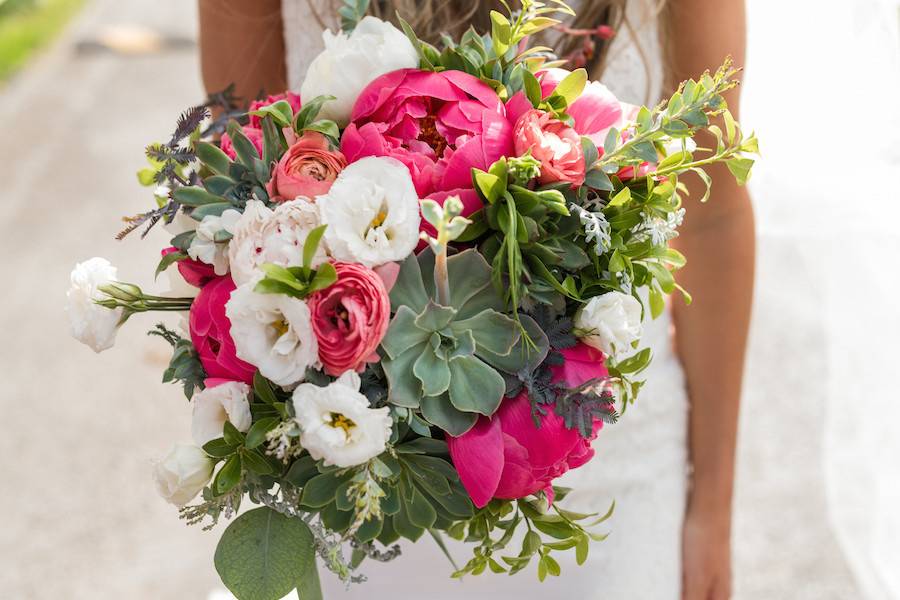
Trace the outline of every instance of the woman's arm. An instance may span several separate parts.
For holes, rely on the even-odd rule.
[[[737,186],[725,165],[717,165],[708,171],[715,181],[709,203],[701,206],[702,186],[691,185],[691,198],[687,199],[687,215],[676,245],[688,258],[688,264],[678,275],[680,283],[695,297],[691,307],[675,301],[676,346],[686,373],[690,402],[689,448],[693,471],[684,532],[684,600],[718,600],[730,597],[730,542],[735,451],[740,397],[753,290],[755,253],[754,218],[747,189]],[[727,54],[732,56],[739,67],[745,60],[745,25],[744,0],[722,0],[713,4],[704,0],[671,0],[670,18],[672,73],[677,82],[718,66]],[[737,114],[740,90],[733,90],[727,99],[731,111]]]
[[[262,93],[269,94],[282,92],[287,88],[284,43],[281,13],[281,0],[199,0],[200,43],[201,65],[203,80],[207,92],[219,92],[234,82],[237,96],[249,101],[256,98]]]

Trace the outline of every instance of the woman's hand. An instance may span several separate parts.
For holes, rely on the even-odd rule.
[[[683,582],[682,600],[728,600],[731,596],[731,560],[730,527],[731,515],[715,516],[710,513],[697,510],[689,510],[685,520],[683,532]]]

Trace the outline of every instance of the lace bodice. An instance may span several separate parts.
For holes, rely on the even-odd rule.
[[[627,5],[625,22],[612,44],[608,62],[602,81],[622,100],[634,104],[654,104],[659,100],[662,83],[663,65],[658,25],[659,0],[631,0]],[[336,28],[329,0],[282,0],[288,71],[288,79],[291,89],[298,90],[311,61],[321,50],[323,44],[321,34],[324,27]],[[571,2],[576,9],[579,2]]]

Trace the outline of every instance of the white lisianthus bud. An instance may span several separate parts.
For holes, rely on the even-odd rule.
[[[226,304],[226,314],[231,324],[231,336],[235,344],[237,357],[257,367],[262,375],[278,385],[288,386],[303,380],[308,368],[318,364],[318,342],[312,328],[311,313],[305,301],[282,294],[262,294],[254,291],[255,280],[237,287]]]
[[[201,447],[210,441],[222,437],[225,422],[229,420],[235,428],[242,432],[248,431],[252,423],[249,401],[250,387],[242,382],[228,381],[212,387],[208,387],[193,396],[192,435],[195,443]]]
[[[396,261],[402,261],[413,252],[419,241],[420,211],[419,198],[407,168],[395,159],[383,157],[368,157],[351,164],[341,172],[327,194],[317,199],[322,223],[328,225],[323,235],[332,257],[339,261],[360,263],[370,268]]]
[[[614,291],[593,298],[576,314],[574,323],[577,333],[584,343],[602,351],[608,356],[615,358],[623,356],[632,350],[632,344],[641,338],[642,330],[642,307],[640,302],[630,295]]]
[[[321,224],[316,204],[304,198],[297,199],[279,204],[274,211],[268,208],[260,201],[252,200],[248,202],[245,211],[235,227],[228,249],[232,279],[239,286],[259,277],[261,265],[270,263],[285,267],[302,265],[303,245],[310,232]],[[311,265],[315,268],[328,259],[321,243]]]
[[[221,216],[208,215],[203,218],[196,230],[196,234],[189,247],[187,253],[191,258],[213,266],[216,274],[221,277],[229,272],[228,250],[228,238],[219,241],[215,238],[223,233],[229,234],[233,232],[238,221],[241,217],[241,213],[236,210],[228,209],[223,212]]]
[[[323,459],[325,465],[334,465],[344,468],[362,464],[384,452],[387,441],[391,436],[392,420],[387,407],[372,409],[366,397],[359,392],[360,380],[358,373],[348,371],[337,380],[326,387],[320,387],[307,383],[299,385],[293,393],[293,402],[297,421],[301,429],[300,443],[315,460]]]
[[[114,345],[117,331],[123,312],[122,308],[111,309],[96,304],[95,300],[105,298],[98,291],[98,287],[115,282],[118,270],[105,259],[96,257],[75,265],[70,277],[71,284],[67,294],[67,311],[70,322],[72,336],[98,353],[110,348]]]
[[[319,116],[336,121],[340,126],[346,126],[349,122],[354,104],[365,87],[383,74],[406,68],[416,68],[419,64],[418,54],[406,35],[391,24],[371,16],[362,19],[351,34],[323,32],[325,48],[310,64],[299,94],[306,102],[320,96],[331,95],[337,99],[325,104]]]
[[[167,501],[177,506],[182,507],[192,500],[211,480],[215,463],[203,450],[197,447],[185,444],[176,444],[166,457],[155,465],[153,473],[156,487],[160,495]]]

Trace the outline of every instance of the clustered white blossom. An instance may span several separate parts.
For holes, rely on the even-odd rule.
[[[383,74],[406,68],[416,68],[419,63],[419,57],[411,42],[402,32],[389,23],[370,16],[362,19],[351,34],[336,33],[326,30],[323,34],[325,49],[311,62],[300,91],[301,97],[306,101],[321,96],[334,96],[335,100],[325,103],[319,117],[330,119],[344,127],[349,122],[354,104],[366,86]]]
[[[639,237],[646,236],[654,246],[660,246],[665,244],[678,236],[677,228],[682,225],[686,209],[682,208],[667,214],[665,218],[644,213],[643,217],[643,221],[632,230]]]
[[[242,215],[237,210],[229,209],[223,212],[221,216],[208,215],[203,218],[196,230],[196,234],[188,249],[188,254],[191,258],[213,266],[216,274],[222,276],[229,272],[228,241]]]

